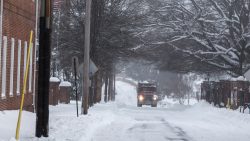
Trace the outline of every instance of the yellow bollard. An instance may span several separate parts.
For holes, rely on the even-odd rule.
[[[26,89],[26,85],[28,73],[29,67],[30,55],[30,51],[32,47],[32,43],[33,31],[30,32],[30,37],[29,46],[27,59],[25,71],[24,81],[23,85],[22,94],[20,108],[18,118],[16,130],[16,134],[15,139],[18,140],[19,140],[20,130],[21,119],[23,107],[24,101],[24,96],[25,96],[24,94]]]

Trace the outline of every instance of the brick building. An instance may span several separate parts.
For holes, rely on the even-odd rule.
[[[36,23],[36,5],[34,0],[1,0],[0,15],[0,110],[18,109],[20,104],[21,92],[22,92],[24,75],[26,65],[29,63],[30,67],[29,70],[25,95],[24,109],[31,111],[34,109],[33,105],[35,89],[35,74],[35,50],[34,45],[31,51],[31,57],[30,62],[27,62],[26,56],[27,57],[30,32],[31,30],[35,31]],[[35,40],[33,35],[33,45]]]
[[[241,106],[242,106],[246,103],[249,103],[250,101],[250,82],[245,80],[240,77],[239,78],[232,80],[220,80],[219,82],[209,81],[204,81],[201,85],[201,99],[203,99],[210,103],[212,103],[216,106],[223,107],[227,107],[232,109],[236,109]]]

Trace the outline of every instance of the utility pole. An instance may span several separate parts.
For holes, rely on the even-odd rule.
[[[39,47],[39,67],[38,84],[37,105],[37,109],[36,118],[37,116],[36,123],[36,137],[42,137],[40,136],[48,137],[48,133],[49,107],[49,87],[50,67],[50,58],[51,30],[51,9],[52,1],[50,0],[41,0],[40,15],[40,26]]]
[[[88,107],[89,85],[89,62],[90,44],[90,32],[91,14],[91,4],[92,0],[86,0],[86,4],[85,27],[85,36],[84,53],[84,59],[83,80],[83,89],[82,106],[82,111],[81,113],[85,115],[88,113]]]

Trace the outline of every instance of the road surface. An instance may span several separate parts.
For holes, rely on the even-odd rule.
[[[126,107],[118,109],[115,114],[120,115],[116,119],[109,124],[101,127],[95,131],[94,135],[90,141],[193,141],[185,132],[182,128],[173,125],[164,119],[167,117],[172,115],[166,115],[163,111],[156,108],[146,107],[142,108],[138,108],[130,107],[126,106]]]

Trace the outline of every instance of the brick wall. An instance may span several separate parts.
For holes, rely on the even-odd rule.
[[[6,82],[6,94],[5,92],[6,97],[1,96],[2,92],[2,88],[0,85],[0,110],[13,109],[18,109],[20,102],[20,96],[17,92],[17,81],[18,59],[18,40],[21,40],[21,49],[20,82],[20,93],[22,90],[23,85],[24,69],[24,43],[25,41],[29,42],[30,31],[35,29],[35,4],[33,0],[4,0],[3,3],[3,36],[6,36],[8,40],[7,47],[6,79],[5,84]],[[32,110],[34,88],[33,89],[34,67],[34,53],[35,49],[33,47],[32,59],[33,57],[32,68],[33,68],[32,73],[32,84],[31,91],[29,91],[29,75],[28,75],[24,108],[28,110]],[[15,42],[14,50],[14,54],[13,83],[13,96],[10,96],[10,80],[11,72],[10,74],[11,66],[11,38],[14,38]],[[0,81],[2,84],[2,70],[0,70]],[[1,57],[3,57],[3,46],[1,46],[1,53],[2,53]],[[33,35],[33,43],[35,41]],[[2,61],[1,64],[2,66]]]

